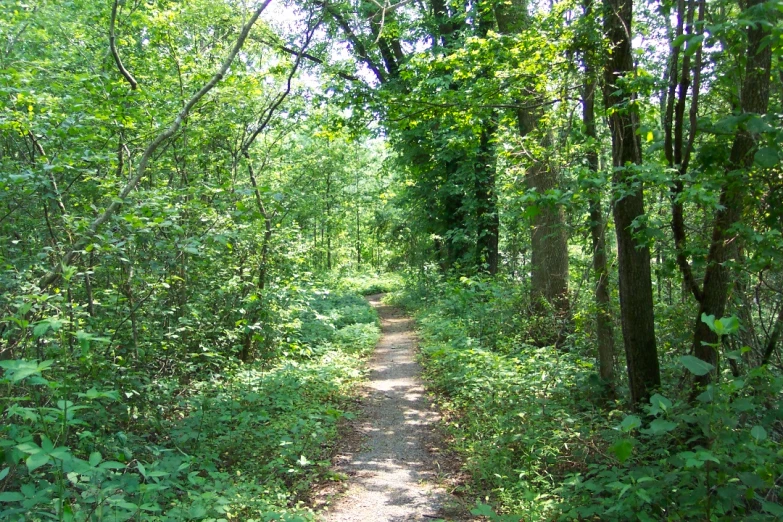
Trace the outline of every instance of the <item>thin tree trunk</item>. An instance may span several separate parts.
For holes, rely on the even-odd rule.
[[[696,280],[686,253],[687,240],[684,217],[684,207],[681,198],[684,188],[683,179],[687,172],[697,128],[698,107],[702,61],[700,48],[696,51],[693,69],[693,80],[689,119],[690,127],[687,142],[685,138],[685,110],[691,75],[690,54],[685,53],[682,59],[682,67],[678,77],[678,63],[680,47],[673,47],[671,56],[669,90],[665,121],[665,152],[669,166],[676,171],[670,194],[672,213],[671,225],[675,247],[677,264],[682,274],[684,289],[691,293],[698,302],[703,298],[702,291]],[[703,22],[706,8],[704,0],[688,0],[687,14],[685,4],[686,0],[678,0],[678,13],[675,37],[695,35],[694,16],[697,3],[699,7],[699,28]]]
[[[496,110],[491,110],[489,114],[482,119],[478,150],[473,170],[475,178],[474,194],[476,201],[477,243],[476,241],[477,266],[491,275],[497,275],[499,260],[499,225],[498,202],[496,183],[496,164],[497,156],[494,139],[498,127]],[[495,17],[489,6],[482,1],[477,3],[476,7],[479,21],[478,32],[480,37],[485,38],[490,30],[494,27]]]
[[[712,238],[707,260],[703,289],[703,295],[696,320],[692,347],[696,356],[714,366],[714,370],[696,379],[697,385],[707,385],[716,377],[718,369],[719,355],[717,348],[718,336],[701,319],[703,314],[724,317],[731,280],[729,261],[735,249],[732,244],[735,239],[734,226],[740,221],[743,210],[743,198],[746,191],[744,174],[753,162],[754,137],[748,130],[740,129],[735,136],[726,170],[726,180],[720,194],[720,206],[715,216]],[[744,81],[740,93],[740,104],[744,114],[763,114],[767,112],[770,94],[771,46],[765,40],[769,34],[769,28],[761,24],[752,24],[747,31],[748,46]],[[762,0],[749,0],[746,9],[751,9],[762,3]]]
[[[773,330],[766,345],[761,364],[764,365],[769,364],[772,356],[783,331],[783,303],[781,303],[778,315],[775,322]]]
[[[262,243],[261,260],[259,264],[259,272],[257,286],[258,290],[262,291],[265,289],[268,259],[269,244],[273,233],[272,220],[266,209],[262,199],[253,168],[248,159],[248,172],[253,188],[257,207],[264,220],[265,230]]]
[[[627,77],[633,74],[634,70],[630,29],[632,25],[632,0],[604,0],[604,28],[611,50],[606,59],[604,74],[604,97],[606,108],[610,112],[609,121],[612,138],[612,152],[614,172],[612,184],[615,193],[623,196],[615,200],[613,210],[617,240],[621,321],[632,405],[637,407],[650,396],[652,390],[660,386],[660,372],[655,335],[653,302],[649,246],[639,244],[634,236],[639,230],[636,223],[645,215],[643,190],[635,182],[633,165],[641,164],[641,146],[638,134],[639,120],[632,103],[634,97],[628,90]]]
[[[614,334],[610,308],[610,302],[605,232],[606,225],[601,203],[603,190],[597,186],[588,192],[593,258],[593,271],[596,279],[595,290],[596,314],[596,331],[600,377],[604,381],[611,384],[613,380],[614,368]],[[590,142],[587,156],[588,166],[591,172],[597,174],[599,169],[598,160],[598,141],[595,118],[595,101],[596,83],[594,65],[595,56],[591,49],[585,49],[585,72],[583,110],[583,120],[586,136]],[[592,0],[587,0],[584,4],[584,16],[589,19],[592,15]]]
[[[84,272],[85,286],[87,297],[88,312],[91,317],[95,317],[95,312],[93,291],[91,278],[90,273],[94,264],[94,251],[90,251],[88,266],[86,268]]]
[[[325,225],[326,231],[326,251],[327,271],[332,269],[331,235],[331,225],[330,221],[331,209],[331,177],[330,173],[327,173],[326,184],[326,197],[325,195],[326,207]],[[322,235],[323,233],[323,227],[322,229]]]
[[[496,155],[491,141],[497,128],[493,115],[489,122],[485,124],[481,131],[477,164],[475,171],[475,191],[477,207],[476,215],[477,223],[477,258],[478,266],[486,266],[486,272],[492,275],[497,274],[499,259],[499,218],[497,206],[496,173]]]

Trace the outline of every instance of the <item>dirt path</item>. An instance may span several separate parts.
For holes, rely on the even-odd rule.
[[[368,296],[369,301],[378,311],[381,319],[383,336],[369,364],[371,370],[367,396],[357,430],[365,435],[365,440],[353,452],[344,450],[337,460],[337,470],[350,476],[347,492],[321,516],[324,522],[392,522],[455,519],[448,513],[455,509],[456,503],[443,489],[434,484],[434,478],[439,469],[438,457],[427,449],[437,441],[433,433],[434,424],[439,418],[425,397],[423,385],[419,376],[421,369],[414,356],[415,339],[412,332],[412,320],[404,316],[398,309],[381,304],[380,295]]]

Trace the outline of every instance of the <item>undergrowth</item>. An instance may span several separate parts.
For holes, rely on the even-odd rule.
[[[631,412],[624,401],[612,398],[598,378],[589,330],[573,329],[560,349],[535,344],[537,332],[561,328],[553,317],[530,319],[525,289],[510,283],[463,278],[458,281],[422,281],[388,298],[417,312],[425,374],[445,413],[445,428],[471,479],[462,494],[480,503],[474,512],[496,520],[770,520],[783,516],[780,500],[783,471],[781,436],[783,379],[764,368],[748,369],[740,378],[725,372],[720,381],[690,402],[686,376],[705,370],[682,351],[670,351],[664,356],[665,374],[672,377],[640,412]],[[736,331],[736,320],[707,318],[723,337]],[[619,398],[626,392],[618,387]]]
[[[275,299],[280,312],[276,317],[274,342],[259,342],[258,361],[242,365],[232,354],[205,348],[194,354],[200,365],[183,365],[180,371],[166,374],[132,366],[132,361],[101,357],[100,342],[85,336],[77,351],[70,352],[64,328],[38,328],[36,333],[44,349],[42,359],[2,361],[0,448],[0,519],[16,521],[60,520],[65,521],[165,521],[196,520],[219,521],[310,520],[313,516],[306,503],[311,483],[330,479],[329,462],[339,420],[351,416],[352,387],[361,376],[361,358],[373,349],[380,335],[376,313],[358,295],[306,285],[297,289],[280,290]]]
[[[361,295],[369,295],[382,293],[386,293],[398,290],[403,287],[403,279],[401,275],[390,272],[384,273],[358,273],[344,274],[338,277],[334,282],[334,287],[342,291],[357,293]]]

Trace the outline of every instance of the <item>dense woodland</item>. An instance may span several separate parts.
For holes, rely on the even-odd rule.
[[[443,431],[467,478],[454,490],[469,511],[493,520],[768,520],[783,518],[783,166],[783,3],[779,0],[468,0],[257,0],[4,0],[0,9],[0,520],[120,521],[125,520],[310,520],[318,516],[310,500],[317,483],[345,480],[329,464],[342,420],[353,417],[363,361],[379,338],[378,319],[359,294],[377,292],[416,315],[428,384],[444,412]]]

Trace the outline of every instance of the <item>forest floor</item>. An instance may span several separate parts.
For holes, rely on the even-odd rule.
[[[415,357],[416,340],[413,331],[413,321],[397,308],[381,304],[382,294],[368,296],[369,301],[379,312],[383,335],[369,363],[369,379],[362,401],[362,412],[344,430],[344,436],[335,460],[335,471],[348,477],[346,490],[321,514],[324,522],[346,522],[357,521],[394,522],[432,520],[465,520],[465,510],[457,499],[445,490],[454,463],[441,453],[442,440],[435,427],[440,417],[427,398],[420,374],[422,370]]]

